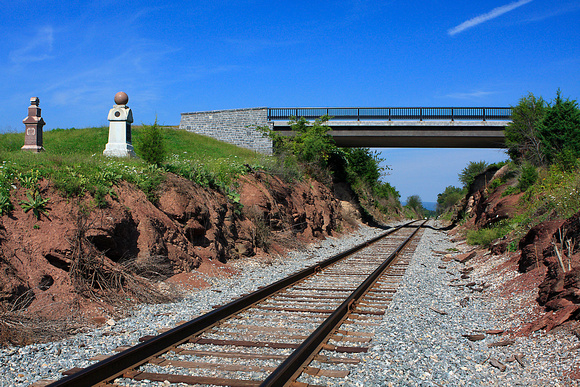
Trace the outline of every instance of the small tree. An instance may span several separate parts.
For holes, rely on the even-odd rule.
[[[156,119],[152,126],[143,126],[142,134],[137,144],[137,150],[140,155],[147,163],[159,166],[165,160],[166,152],[162,133]]]
[[[464,187],[467,188],[472,184],[476,176],[485,171],[489,164],[483,160],[478,162],[474,162],[472,161],[468,163],[467,167],[465,167],[459,175],[459,179],[461,183],[463,183]]]
[[[412,195],[407,198],[407,202],[405,206],[413,212],[418,218],[423,216],[425,210],[422,204],[422,201],[419,195]]]
[[[381,167],[380,163],[386,161],[381,158],[377,152],[373,152],[368,148],[345,148],[340,150],[342,151],[347,163],[347,168],[350,173],[371,186],[377,184],[385,171],[388,170],[388,167]]]
[[[557,162],[564,165],[572,163],[580,157],[580,110],[576,101],[567,99],[563,100],[559,89],[554,103],[547,110],[539,128],[539,132],[545,155],[548,162],[551,163]]]
[[[545,115],[547,107],[546,103],[541,97],[537,98],[530,92],[526,97],[521,98],[517,106],[513,107],[512,112],[512,121],[505,129],[506,146],[508,147],[508,153],[512,159],[517,162],[526,161],[538,166],[544,164],[545,160],[540,133],[540,127]]]

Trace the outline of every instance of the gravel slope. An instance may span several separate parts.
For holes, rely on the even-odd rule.
[[[380,326],[376,328],[369,352],[361,355],[362,361],[346,379],[333,379],[333,385],[362,386],[576,386],[575,382],[563,379],[562,374],[580,362],[579,339],[570,334],[560,333],[546,335],[539,333],[529,338],[516,337],[512,346],[488,348],[487,344],[507,338],[488,335],[483,341],[471,342],[461,334],[476,333],[490,329],[505,328],[506,320],[497,321],[497,309],[506,307],[506,302],[493,300],[494,287],[482,292],[472,292],[469,288],[449,286],[451,280],[458,277],[459,262],[444,263],[433,252],[456,247],[443,232],[427,229],[389,309]],[[382,232],[383,231],[363,226],[357,232],[339,239],[330,238],[305,250],[292,252],[283,258],[277,258],[270,264],[258,261],[237,262],[242,272],[240,276],[228,279],[206,278],[213,286],[209,289],[196,291],[178,303],[158,305],[141,305],[127,318],[105,326],[58,342],[0,349],[0,386],[24,386],[42,378],[58,378],[60,371],[75,367],[83,367],[90,364],[89,358],[98,354],[110,354],[116,346],[136,344],[140,336],[155,334],[157,329],[174,326],[178,321],[189,319],[210,310],[212,305],[222,304],[237,296],[267,284]],[[524,368],[516,362],[506,362],[506,358],[515,353],[524,354]],[[508,367],[502,372],[490,364],[489,358],[497,359]],[[470,297],[465,308],[459,304],[466,297]],[[448,313],[443,315],[432,309]]]

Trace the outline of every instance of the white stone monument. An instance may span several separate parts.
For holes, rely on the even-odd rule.
[[[131,124],[133,121],[132,113],[131,109],[127,106],[128,98],[127,94],[123,92],[119,92],[114,96],[115,106],[109,111],[108,120],[110,121],[108,142],[103,153],[105,156],[120,157],[136,157],[131,141]]]

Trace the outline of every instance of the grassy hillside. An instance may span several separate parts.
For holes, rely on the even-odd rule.
[[[37,186],[37,182],[42,178],[49,178],[65,196],[80,196],[88,192],[94,196],[98,205],[105,205],[104,196],[113,193],[111,187],[120,180],[126,180],[137,185],[154,200],[156,190],[163,178],[163,172],[167,170],[181,175],[202,185],[220,189],[226,193],[236,196],[230,187],[235,178],[246,170],[245,164],[255,166],[268,162],[268,157],[214,139],[173,128],[163,128],[162,132],[168,157],[162,169],[147,164],[140,159],[121,159],[104,157],[102,153],[108,140],[108,127],[80,129],[56,129],[44,133],[44,145],[45,151],[38,154],[20,151],[21,147],[24,143],[24,133],[11,133],[0,135],[0,208],[2,214],[11,208],[7,201],[15,184],[31,189]],[[132,130],[133,144],[138,144],[144,127],[136,126]]]
[[[44,142],[45,154],[60,155],[74,155],[89,156],[94,154],[101,155],[108,140],[108,126],[82,129],[55,129],[44,133]],[[193,157],[202,158],[226,158],[232,156],[242,157],[250,161],[260,157],[255,152],[218,141],[214,139],[171,127],[164,127],[163,132],[166,145],[171,153],[178,153],[189,152]],[[24,143],[24,133],[7,133],[0,136],[0,155],[19,151]],[[132,126],[133,144],[138,143],[143,127],[139,126]]]

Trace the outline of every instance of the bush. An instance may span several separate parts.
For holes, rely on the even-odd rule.
[[[460,188],[452,186],[447,186],[443,193],[438,194],[437,201],[437,213],[442,214],[446,212],[450,209],[465,196],[466,192],[465,189]]]
[[[459,175],[459,179],[461,183],[463,183],[464,187],[467,188],[472,184],[476,176],[485,171],[489,166],[488,162],[482,161],[477,162],[471,161],[462,171]]]
[[[518,181],[518,185],[517,188],[522,192],[524,192],[537,181],[538,177],[538,173],[536,167],[530,164],[524,164],[522,167],[522,171]]]
[[[505,236],[510,230],[510,228],[504,225],[494,226],[477,230],[471,230],[467,232],[467,242],[472,245],[479,245],[489,247],[493,241],[497,239]]]
[[[137,144],[137,151],[142,158],[149,164],[153,164],[159,167],[166,157],[166,152],[162,133],[156,119],[152,126],[146,126],[144,125],[142,134]]]

